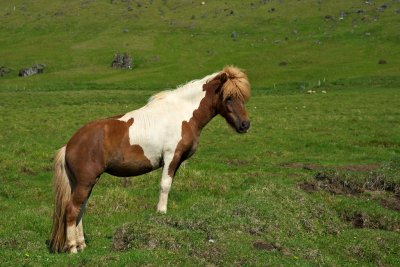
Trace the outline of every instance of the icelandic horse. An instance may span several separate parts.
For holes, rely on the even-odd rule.
[[[227,66],[221,71],[207,76],[199,80],[194,80],[174,90],[160,92],[149,99],[148,103],[143,107],[120,116],[97,120],[86,124],[75,133],[65,146],[57,151],[54,161],[54,182],[53,186],[55,197],[54,204],[53,225],[50,242],[50,251],[55,252],[63,252],[76,253],[86,247],[83,231],[82,220],[83,212],[93,187],[103,172],[120,177],[136,176],[163,167],[161,181],[159,201],[157,207],[157,212],[166,213],[168,196],[174,176],[181,163],[195,153],[200,134],[204,126],[219,113],[238,133],[246,133],[250,126],[250,122],[245,107],[245,103],[250,97],[250,85],[246,74],[240,69],[233,66]]]

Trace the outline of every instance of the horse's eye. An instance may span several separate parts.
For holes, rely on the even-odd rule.
[[[232,101],[232,97],[230,96],[226,98],[226,102],[231,102]]]

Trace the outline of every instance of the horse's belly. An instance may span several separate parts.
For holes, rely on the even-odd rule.
[[[137,176],[151,171],[160,167],[160,159],[158,160],[154,157],[148,158],[144,153],[143,149],[138,145],[134,145],[126,147],[120,151],[118,151],[109,158],[107,165],[106,172],[112,175],[124,177],[131,176]]]
[[[136,176],[144,174],[149,172],[155,169],[153,166],[138,162],[124,162],[126,163],[116,164],[111,166],[107,168],[105,172],[115,176],[124,177]]]

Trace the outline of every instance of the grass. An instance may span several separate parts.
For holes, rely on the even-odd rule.
[[[400,136],[397,126],[400,116],[398,105],[400,98],[399,62],[398,3],[393,0],[382,13],[376,10],[386,2],[376,0],[370,6],[363,1],[283,1],[224,2],[160,1],[124,1],[30,1],[0,2],[0,65],[12,68],[11,72],[0,79],[0,266],[56,266],[84,265],[91,266],[183,265],[206,266],[324,265],[331,266],[399,266],[399,211],[388,208],[387,201],[396,201],[395,192],[366,190],[356,195],[336,194],[323,190],[306,193],[299,184],[314,181],[315,171],[286,167],[292,163],[312,164],[334,169],[351,165],[380,165],[389,183],[398,181],[398,174],[389,163],[397,162],[400,149]],[[253,86],[253,97],[247,106],[252,123],[251,131],[245,135],[236,135],[221,118],[216,118],[203,131],[198,151],[179,171],[172,187],[167,215],[156,214],[160,171],[125,180],[104,174],[93,191],[84,220],[88,249],[78,255],[50,254],[45,243],[50,234],[52,209],[51,166],[54,151],[63,145],[77,129],[88,121],[121,113],[140,107],[155,92],[203,76],[231,63],[246,68]],[[130,71],[109,69],[113,54],[118,51],[132,53],[136,67]],[[25,78],[17,77],[17,69],[44,62],[47,66],[44,74]],[[348,179],[356,184],[364,183],[370,174],[359,172]],[[236,42],[230,37],[233,30],[238,34]],[[343,20],[339,18],[341,10],[347,12]],[[386,59],[388,64],[377,64],[380,59]],[[312,89],[318,93],[307,94]]]
[[[51,159],[54,150],[63,144],[80,125],[93,119],[123,112],[140,106],[147,97],[147,92],[127,91],[86,91],[36,92],[34,102],[31,93],[1,93],[5,103],[14,109],[4,108],[5,114],[2,118],[1,145],[1,208],[2,213],[0,237],[1,255],[3,264],[52,265],[122,265],[126,264],[217,265],[243,264],[251,265],[276,264],[295,265],[321,264],[333,265],[358,264],[365,265],[378,263],[396,265],[398,258],[398,232],[366,228],[357,230],[341,217],[345,214],[365,213],[374,218],[386,218],[384,223],[394,224],[400,222],[399,213],[387,209],[368,197],[350,197],[320,192],[308,194],[299,189],[298,183],[312,178],[313,174],[306,170],[286,168],[281,165],[290,162],[304,162],[335,166],[354,164],[383,163],[399,153],[398,133],[392,125],[398,118],[396,89],[380,89],[379,94],[374,90],[350,90],[311,95],[302,93],[285,95],[256,93],[248,106],[253,124],[251,132],[244,136],[233,133],[221,118],[215,119],[204,131],[198,153],[179,171],[171,193],[168,215],[155,214],[160,171],[133,178],[129,184],[116,177],[104,175],[92,194],[85,219],[89,249],[76,256],[49,254],[45,243],[50,231],[51,205]],[[112,249],[121,231],[125,231],[125,239],[133,241],[122,243],[123,251]],[[278,244],[279,249],[267,250],[254,248],[254,242]],[[377,240],[383,244],[377,248]]]

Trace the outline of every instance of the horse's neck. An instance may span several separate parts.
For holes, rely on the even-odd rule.
[[[191,126],[195,133],[200,134],[202,130],[217,114],[215,107],[213,105],[213,97],[207,93],[206,93],[202,99],[201,100],[197,108],[193,111],[193,115],[190,120],[189,122]]]

